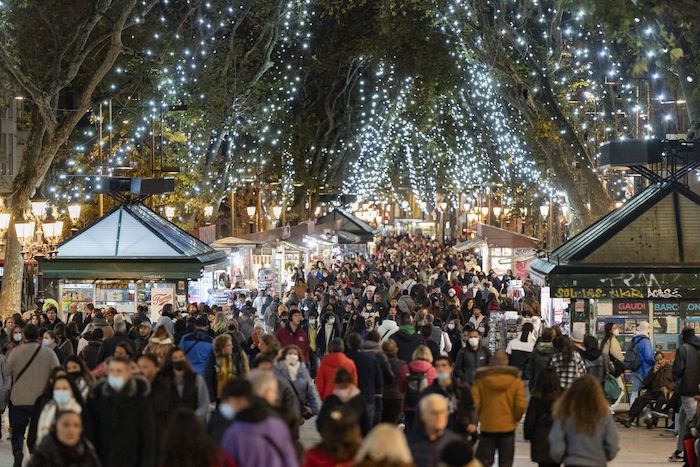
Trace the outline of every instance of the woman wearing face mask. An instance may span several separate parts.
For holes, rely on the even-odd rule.
[[[455,316],[450,316],[445,327],[445,331],[452,345],[448,355],[451,361],[456,361],[456,357],[459,351],[463,347],[462,340],[462,327],[459,319]]]
[[[328,353],[328,345],[335,337],[342,337],[340,331],[336,316],[332,311],[332,307],[329,307],[327,312],[323,315],[318,331],[316,339],[317,351],[317,355],[321,358]]]
[[[66,359],[66,363],[65,367],[66,371],[76,384],[84,400],[86,399],[90,389],[94,383],[95,380],[85,363],[81,358],[75,355],[72,355]]]
[[[68,410],[82,415],[83,409],[83,399],[79,389],[71,379],[67,376],[60,376],[55,379],[52,386],[52,398],[44,404],[37,418],[35,431],[30,430],[30,437],[28,437],[28,446],[31,439],[31,451],[35,445],[39,445],[45,436],[50,432],[51,428],[55,421],[57,413]],[[88,417],[82,416],[84,422]]]
[[[163,367],[163,373],[168,380],[167,388],[171,411],[178,407],[185,407],[195,411],[195,413],[203,423],[205,421],[209,411],[210,397],[210,392],[203,377],[193,371],[187,359],[183,350],[175,348],[169,354]]]
[[[5,349],[5,356],[15,347],[21,343],[23,337],[21,328],[17,325],[15,319],[12,317],[8,317],[5,322],[5,332],[7,333],[8,339],[6,344],[3,348]]]
[[[300,412],[305,420],[310,418],[314,415],[318,414],[321,404],[320,397],[317,390],[305,365],[301,359],[301,349],[295,345],[291,345],[282,349],[274,368],[275,374],[280,378],[289,382],[295,394],[300,408]]]
[[[72,410],[58,411],[55,420],[55,426],[37,447],[26,467],[43,467],[48,466],[65,467],[97,467],[101,466],[93,445],[83,436],[84,426],[80,412]]]
[[[56,355],[61,365],[65,364],[65,355],[63,351],[58,347],[57,342],[57,334],[53,331],[45,331],[43,337],[42,342],[42,346],[52,349]]]
[[[602,355],[607,355],[614,371],[611,372],[616,379],[621,390],[619,398],[611,405],[611,409],[614,411],[617,405],[623,397],[626,391],[623,377],[625,369],[624,366],[624,358],[621,350],[621,346],[618,337],[620,333],[619,325],[615,323],[606,323],[605,328],[605,336],[601,342],[600,348]]]

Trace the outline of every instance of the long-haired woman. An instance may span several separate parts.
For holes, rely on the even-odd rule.
[[[169,354],[161,370],[167,380],[166,386],[168,393],[171,410],[181,407],[187,408],[194,411],[203,423],[205,422],[209,412],[210,398],[210,392],[204,379],[201,375],[195,373],[187,359],[183,350],[178,348],[173,348]]]
[[[562,336],[554,339],[554,347],[557,351],[553,356],[551,360],[551,365],[558,373],[560,380],[561,387],[564,389],[568,387],[578,378],[586,374],[586,368],[583,359],[579,353],[574,347],[569,336]]]
[[[567,466],[606,466],[608,462],[615,458],[619,450],[619,439],[613,418],[609,411],[608,404],[599,381],[587,374],[574,381],[554,405],[553,412],[553,424],[548,437],[552,459]]]
[[[167,331],[166,327],[161,325],[157,327],[154,333],[150,338],[148,343],[143,352],[145,354],[151,354],[157,357],[161,365],[163,365],[164,361],[171,351],[175,347],[172,335]]]
[[[553,405],[562,392],[558,374],[552,367],[546,367],[539,372],[535,381],[524,422],[524,437],[531,442],[531,460],[538,463],[539,467],[551,467],[560,465],[550,455],[548,436],[553,422],[552,417],[552,411]]]
[[[211,328],[217,336],[227,332],[228,320],[225,313],[221,312],[217,312],[215,316],[214,321],[211,325]]]

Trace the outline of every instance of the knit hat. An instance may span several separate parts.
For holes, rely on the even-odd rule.
[[[571,334],[571,339],[574,343],[583,344],[584,337],[585,335],[585,331],[580,329],[575,329]]]

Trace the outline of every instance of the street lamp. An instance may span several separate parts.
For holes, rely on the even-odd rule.
[[[549,205],[544,204],[546,205],[541,205],[539,208],[540,215],[545,219],[548,217],[549,211]]]
[[[486,217],[487,216],[489,212],[489,208],[486,206],[485,206],[481,208],[481,210],[482,216]]]
[[[439,202],[439,207],[442,212],[446,211],[448,206],[448,203],[446,202],[441,202],[440,204]]]
[[[493,206],[493,211],[494,215],[496,218],[497,220],[500,216],[502,211],[502,208],[498,206],[494,207]]]
[[[60,240],[62,236],[64,222],[59,220],[55,220],[53,217],[49,217],[42,224],[42,230],[45,238],[52,246],[57,244]]]
[[[251,206],[253,205],[246,207],[246,211],[248,216],[251,218],[255,216],[256,212],[256,206]]]
[[[31,212],[33,216],[37,219],[41,221],[47,216],[47,212],[48,202],[46,199],[38,197],[31,200]]]
[[[35,221],[29,221],[22,219],[15,223],[16,234],[20,243],[24,246],[29,243],[32,239],[34,235],[35,227]]]
[[[76,204],[72,204],[68,206],[68,210],[69,216],[70,219],[72,224],[76,224],[79,221],[81,213],[81,205],[77,203]]]
[[[203,212],[204,210],[204,215],[206,219],[211,219],[211,218],[213,215],[214,208],[212,205],[208,205],[204,207]]]
[[[275,219],[279,219],[281,216],[283,208],[282,206],[277,205],[272,207],[272,211],[275,218]]]
[[[165,212],[165,216],[170,222],[174,219],[176,212],[176,211],[175,207],[171,206],[166,206],[164,210]],[[205,211],[205,216],[207,216],[206,212],[206,208]],[[210,218],[211,214],[209,214]]]

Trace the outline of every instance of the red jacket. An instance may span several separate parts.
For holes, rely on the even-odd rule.
[[[308,335],[300,326],[292,333],[291,325],[289,323],[284,327],[279,329],[276,335],[277,338],[283,348],[289,345],[296,345],[303,351],[301,356],[304,362],[308,364],[309,360],[309,348],[310,348]]]
[[[357,370],[354,362],[341,352],[336,352],[325,355],[322,360],[316,375],[316,385],[321,399],[324,400],[331,395],[335,388],[333,382],[337,370],[341,367],[345,368],[353,375],[353,383],[357,386]]]
[[[304,458],[303,467],[350,467],[355,464],[354,459],[342,462],[339,462],[329,455],[317,448],[313,448],[306,452]]]

